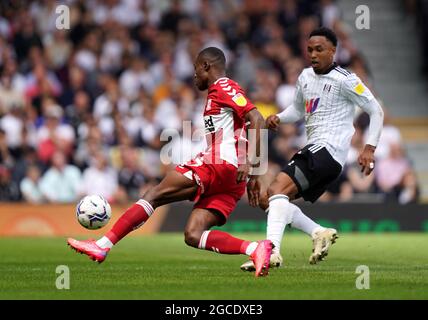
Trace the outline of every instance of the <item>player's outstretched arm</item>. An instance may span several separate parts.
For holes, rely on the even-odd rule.
[[[366,144],[358,159],[359,164],[360,164],[365,175],[369,175],[373,171],[375,164],[375,160],[374,153],[380,137],[383,126],[384,114],[382,108],[375,98],[360,107],[369,114],[370,120],[367,143]]]
[[[361,171],[368,175],[373,171],[375,164],[374,151],[379,141],[383,125],[384,114],[380,105],[369,89],[369,88],[364,85],[357,75],[351,74],[342,82],[342,93],[353,103],[361,107],[370,117],[370,122],[367,142],[365,147],[358,159],[358,161],[362,168]]]
[[[280,120],[278,116],[276,115],[270,115],[266,120],[266,127],[274,131],[277,131],[278,129],[279,123],[280,125]]]
[[[277,131],[277,129],[280,123],[293,123],[298,121],[304,117],[304,109],[293,103],[283,111],[277,115],[273,115],[269,116],[266,120],[266,127],[275,131]]]
[[[278,114],[269,116],[266,120],[266,127],[275,131],[276,131],[280,123],[293,123],[298,121],[304,117],[305,113],[303,95],[301,87],[301,76],[299,76],[296,85],[296,90],[294,98],[293,103],[285,109],[285,110]]]

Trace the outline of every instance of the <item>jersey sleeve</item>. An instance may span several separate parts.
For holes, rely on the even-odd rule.
[[[228,87],[218,89],[218,94],[219,102],[224,107],[232,109],[235,114],[240,118],[245,118],[245,115],[251,110],[256,108],[245,95],[242,89],[236,86],[231,86],[231,90],[227,91]]]
[[[300,109],[304,109],[304,103],[302,87],[302,75],[300,75],[297,80],[296,85],[296,89],[295,91],[293,103],[295,107]]]
[[[361,106],[365,105],[369,102],[374,99],[374,97],[370,90],[366,87],[357,75],[351,73],[344,81],[342,85],[342,91],[345,97],[356,105]]]

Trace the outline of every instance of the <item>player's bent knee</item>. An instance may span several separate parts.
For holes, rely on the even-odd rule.
[[[280,187],[273,185],[274,186],[270,186],[267,191],[267,193],[268,197],[267,202],[270,197],[271,197],[278,194],[285,194],[284,191],[285,190],[281,187]]]
[[[192,247],[198,248],[199,242],[202,235],[202,232],[193,230],[185,230],[184,235],[185,240],[184,238],[186,244]]]
[[[173,193],[176,192],[176,188],[171,187],[167,188],[163,187],[163,188],[158,185],[148,191],[147,192],[144,196],[144,200],[148,201],[151,205],[155,208],[161,205],[162,200],[169,196]]]
[[[284,180],[283,177],[282,177],[274,182],[271,186],[269,186],[267,190],[268,198],[278,194],[282,194],[287,196],[291,199],[294,199],[298,191],[297,187],[293,181],[292,179],[287,176]]]
[[[158,189],[155,187],[147,191],[144,195],[143,199],[150,203],[154,209],[155,208],[157,207],[156,202],[157,197],[158,199],[158,193],[156,190]]]

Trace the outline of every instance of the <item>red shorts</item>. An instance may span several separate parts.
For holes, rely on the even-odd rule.
[[[195,202],[194,208],[215,209],[223,215],[226,221],[245,191],[246,185],[245,181],[238,183],[236,182],[237,174],[237,168],[231,164],[226,162],[222,164],[210,164],[204,163],[201,157],[197,157],[183,165],[178,166],[174,169],[191,179],[195,180],[199,187],[196,196],[190,200]]]

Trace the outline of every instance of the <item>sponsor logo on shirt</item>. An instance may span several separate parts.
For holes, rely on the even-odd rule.
[[[246,106],[247,102],[246,98],[240,93],[237,94],[232,97],[232,99],[237,105],[242,107]]]
[[[363,94],[364,90],[365,92],[365,88],[362,83],[358,83],[358,85],[354,87],[354,91],[358,94],[360,95]]]
[[[313,98],[309,100],[305,100],[305,105],[306,111],[307,113],[311,113],[315,112],[318,106],[320,100],[319,96],[318,98]]]
[[[204,117],[205,129],[210,132],[214,132],[215,131],[215,127],[213,121],[212,116],[208,116],[210,117]]]

